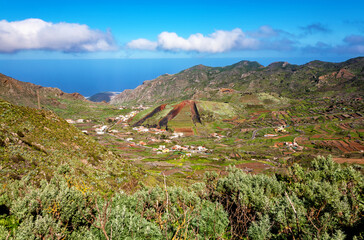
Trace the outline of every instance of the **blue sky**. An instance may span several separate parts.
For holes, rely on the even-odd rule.
[[[271,57],[277,58],[337,59],[341,60],[364,55],[364,1],[337,1],[333,0],[299,1],[237,1],[233,0],[217,1],[212,0],[204,1],[138,1],[46,0],[37,1],[21,0],[0,0],[0,59],[83,59],[106,58],[226,58],[230,57],[253,58]]]

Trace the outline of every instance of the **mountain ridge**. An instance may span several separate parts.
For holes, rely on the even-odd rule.
[[[364,57],[357,57],[344,62],[336,63],[324,62],[316,60],[302,65],[296,65],[285,62],[274,62],[265,67],[257,62],[243,61],[224,67],[210,67],[202,65],[197,65],[175,74],[169,75],[165,74],[160,76],[153,80],[144,81],[143,83],[134,89],[127,89],[112,99],[110,104],[124,104],[129,105],[138,104],[159,103],[201,98],[207,100],[215,100],[207,95],[212,91],[217,91],[221,88],[230,88],[241,93],[258,92],[264,92],[277,93],[283,96],[303,97],[307,95],[317,95],[324,92],[334,95],[335,92],[341,92],[341,94],[346,94],[343,89],[349,93],[358,92],[362,93],[364,74]],[[339,71],[344,74],[338,75]]]
[[[35,108],[38,107],[38,95],[39,97],[39,101],[44,105],[50,105],[55,106],[60,105],[56,98],[75,100],[87,101],[85,97],[78,93],[66,93],[59,89],[58,88],[46,87],[27,82],[20,81],[13,78],[0,73],[0,97],[5,100],[17,105],[21,105]]]

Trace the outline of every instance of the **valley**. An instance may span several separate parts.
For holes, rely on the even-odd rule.
[[[348,236],[362,236],[363,191],[364,155],[364,57],[340,63],[311,62],[300,67],[278,62],[265,67],[253,62],[243,61],[234,65],[216,69],[198,65],[173,76],[164,75],[132,90],[127,90],[112,98],[110,103],[89,101],[77,93],[69,94],[53,88],[45,88],[0,75],[0,194],[0,240],[4,231],[9,236],[35,232],[44,238],[58,236],[71,239],[108,239],[119,225],[119,236],[134,234],[141,239],[171,239],[175,236],[182,236],[178,229],[184,229],[189,235],[225,239],[239,239],[240,235],[248,236],[262,214],[272,216],[272,232],[284,240],[292,231],[297,236],[305,236],[301,228],[321,236],[316,226],[323,226],[322,219],[331,214],[330,227],[323,233],[335,236],[337,228],[343,229]],[[42,220],[50,231],[30,227]],[[299,219],[292,210],[293,202],[302,212]],[[184,225],[187,216],[197,223]],[[207,224],[206,230],[200,230],[201,224]],[[343,211],[349,212],[344,220]],[[144,225],[151,229],[143,230]],[[284,216],[284,222],[278,221]]]
[[[166,100],[161,103],[157,99],[154,104],[138,103],[130,106],[130,99],[123,103],[116,103],[125,92],[112,98],[113,104],[91,102],[76,94],[67,94],[58,89],[45,88],[2,76],[2,88],[1,97],[17,104],[34,107],[41,103],[41,109],[48,109],[66,120],[71,126],[78,128],[87,139],[92,139],[112,154],[113,161],[123,167],[130,166],[136,171],[123,179],[129,191],[136,191],[140,182],[151,186],[164,184],[165,176],[170,184],[187,186],[195,182],[202,181],[206,172],[216,171],[223,175],[227,166],[235,166],[246,172],[254,174],[261,173],[269,174],[284,173],[286,169],[296,163],[307,165],[314,157],[332,155],[335,162],[351,164],[364,164],[364,109],[361,89],[355,92],[341,91],[340,87],[332,88],[333,92],[340,91],[336,96],[305,91],[307,96],[295,98],[282,94],[285,87],[285,82],[276,90],[252,88],[253,83],[260,80],[252,80],[244,91],[245,79],[239,86],[235,81],[235,75],[245,78],[268,71],[270,77],[289,71],[300,71],[301,75],[314,67],[321,73],[317,86],[322,86],[322,80],[334,78],[336,86],[341,86],[340,79],[347,84],[358,87],[363,85],[361,72],[355,75],[347,70],[336,71],[336,69],[360,69],[362,57],[338,64],[312,62],[303,66],[275,63],[265,68],[257,63],[243,61],[234,65],[222,68],[209,68],[200,65],[184,71],[174,77],[178,87],[178,79],[183,82],[188,78],[205,79],[205,72],[217,74],[213,79],[228,75],[232,78],[224,78],[224,83],[214,83],[218,88],[209,87],[207,91],[197,90],[191,100]],[[120,180],[120,174],[111,173],[107,180],[111,187],[103,189],[111,192]],[[152,87],[167,83],[162,77],[149,82],[152,84],[148,92],[158,91]],[[92,167],[91,158],[83,158],[79,164]],[[83,178],[89,184],[98,185],[86,174]],[[8,178],[13,170],[7,168]],[[131,178],[134,186],[126,184]],[[22,169],[17,171],[23,172],[28,170]],[[121,170],[111,169],[112,172]]]
[[[364,240],[364,1],[185,1],[0,1],[0,240]]]
[[[120,120],[120,116],[116,116],[105,123],[105,133],[98,135],[93,124],[81,123],[74,125],[86,131],[104,145],[111,149],[123,159],[129,160],[134,165],[143,169],[161,183],[165,174],[175,184],[183,183],[187,185],[194,181],[202,181],[205,171],[217,171],[223,173],[227,166],[236,166],[247,172],[271,174],[282,171],[294,163],[308,164],[311,159],[318,155],[326,156],[332,155],[334,160],[344,163],[364,164],[364,148],[363,139],[364,135],[363,101],[357,98],[351,99],[322,98],[312,100],[284,100],[285,106],[280,102],[245,109],[238,115],[239,109],[235,109],[228,104],[215,102],[195,101],[186,101],[175,104],[163,105],[142,110],[128,110],[134,112],[135,116]],[[252,94],[248,97],[254,102],[258,103],[260,96]],[[218,109],[224,115],[219,115],[213,108]],[[273,100],[273,96],[263,95]],[[196,120],[195,110],[200,120]]]

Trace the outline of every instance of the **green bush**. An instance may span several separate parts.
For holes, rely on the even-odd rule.
[[[136,208],[141,215],[148,220],[157,223],[166,239],[177,239],[185,237],[188,239],[193,238],[197,239],[216,238],[223,235],[228,223],[227,216],[219,203],[213,203],[200,198],[194,191],[187,191],[181,188],[174,187],[163,189],[157,187],[152,189],[139,191],[133,196],[138,204]]]
[[[11,211],[0,219],[1,238],[5,238],[9,235],[13,239],[57,239],[61,238],[78,239],[170,239],[175,238],[216,239],[223,236],[228,223],[227,215],[219,203],[214,203],[200,198],[196,192],[173,187],[169,187],[164,189],[156,188],[141,190],[132,195],[117,193],[111,198],[107,199],[85,191],[62,176],[55,176],[50,182],[42,181],[39,186],[32,184],[29,180],[25,179],[8,184],[2,193],[1,202]],[[9,218],[13,218],[16,226],[9,226]]]
[[[308,170],[296,164],[285,174],[277,174],[276,176],[252,175],[231,167],[227,169],[228,175],[220,178],[216,172],[210,172],[205,175],[205,183],[197,183],[186,189],[175,187],[166,187],[144,188],[131,195],[118,192],[109,198],[83,188],[81,184],[61,174],[68,173],[67,169],[61,169],[51,180],[38,182],[29,176],[19,180],[14,180],[0,187],[0,239],[210,239],[363,239],[364,213],[363,174],[351,167],[345,167],[333,162],[330,158],[319,157],[312,161]]]
[[[66,237],[79,230],[89,225],[85,218],[85,213],[89,212],[89,208],[92,198],[84,193],[71,186],[63,177],[56,176],[48,182],[44,180],[40,182],[40,186],[35,186],[27,178],[20,181],[15,181],[7,185],[7,191],[3,194],[2,199],[4,203],[10,210],[10,216],[15,218],[19,223],[16,229],[11,232],[12,236],[16,239],[40,239],[44,238],[49,239]]]
[[[298,165],[293,166],[290,170],[289,174],[270,177],[263,175],[251,175],[235,168],[228,169],[228,176],[220,179],[212,179],[216,185],[211,189],[211,178],[209,179],[210,185],[210,200],[222,203],[229,216],[231,237],[237,239],[243,236],[254,239],[265,239],[269,238],[276,239],[288,238],[317,239],[343,239],[345,235],[351,238],[355,236],[362,237],[364,207],[363,202],[363,191],[364,179],[362,174],[351,167],[343,167],[334,162],[329,158],[319,157],[312,162],[310,169],[305,169]]]

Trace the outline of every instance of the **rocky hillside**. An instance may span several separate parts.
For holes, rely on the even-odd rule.
[[[265,67],[256,62],[242,61],[233,65],[224,67],[209,67],[201,65],[196,66],[172,75],[166,74],[159,77],[153,80],[146,81],[135,89],[131,90],[126,90],[111,100],[111,104],[141,104],[160,103],[190,99],[219,100],[224,101],[224,93],[238,92],[240,94],[255,93],[262,92],[275,93],[287,97],[300,97],[320,95],[324,94],[328,96],[336,95],[339,93],[344,95],[351,94],[363,94],[364,84],[364,57],[359,57],[340,63],[333,63],[317,61],[313,61],[303,65],[294,65],[284,62],[275,62]]]
[[[44,87],[30,83],[24,82],[19,81],[10,77],[4,75],[0,73],[0,98],[4,99],[14,104],[32,107],[38,107],[38,95],[39,97],[39,101],[41,105],[57,106],[61,104],[59,102],[57,99],[77,100],[86,101],[86,100],[82,95],[78,93],[74,93],[70,94],[64,92],[57,88]]]

